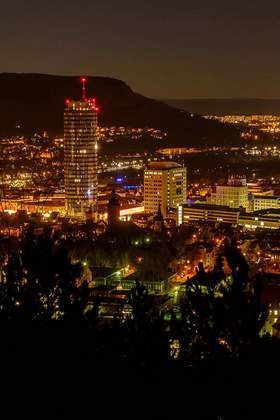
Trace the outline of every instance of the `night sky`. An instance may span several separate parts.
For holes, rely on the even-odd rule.
[[[134,90],[151,97],[162,98],[249,97],[280,98],[280,0],[234,0],[191,0],[152,0],[146,1],[116,0],[56,0],[12,0],[2,2],[0,11],[1,21],[0,72],[36,72],[54,74],[76,75],[85,74],[115,77],[126,81]]]

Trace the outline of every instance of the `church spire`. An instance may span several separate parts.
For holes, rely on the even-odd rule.
[[[155,221],[159,221],[163,222],[164,220],[161,210],[161,205],[159,201],[158,206],[157,214],[154,218]]]
[[[108,203],[108,225],[110,225],[114,224],[118,222],[120,218],[120,205],[119,201],[118,196],[116,193],[115,188],[114,190],[113,188],[111,197]]]

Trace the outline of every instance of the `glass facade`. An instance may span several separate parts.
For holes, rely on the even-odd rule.
[[[64,156],[66,212],[71,217],[80,218],[84,219],[87,211],[94,211],[96,207],[98,178],[97,177],[98,173],[97,114],[97,109],[93,100],[84,99],[81,101],[67,101],[64,116]]]

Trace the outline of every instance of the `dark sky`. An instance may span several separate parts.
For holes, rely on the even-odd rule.
[[[164,98],[235,97],[253,97],[280,98],[280,0],[274,0],[222,0],[148,0],[109,0],[11,0],[1,2],[0,13],[1,18],[0,31],[0,72],[37,72],[55,74],[85,74],[111,76],[124,80],[136,91],[151,97]]]

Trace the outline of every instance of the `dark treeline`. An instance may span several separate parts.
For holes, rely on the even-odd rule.
[[[48,418],[70,418],[73,414],[78,418],[170,418],[210,419],[270,418],[269,410],[274,404],[273,377],[278,378],[279,343],[260,333],[267,317],[267,307],[261,305],[262,277],[249,278],[247,265],[233,241],[226,251],[227,262],[233,273],[231,280],[224,275],[222,256],[218,256],[214,271],[206,274],[201,266],[193,280],[188,283],[185,291],[179,298],[178,303],[168,314],[153,304],[144,287],[139,283],[130,293],[131,316],[124,317],[121,310],[110,323],[104,323],[99,314],[98,303],[90,304],[90,289],[82,274],[82,264],[70,262],[65,241],[47,234],[37,237],[28,233],[24,239],[12,245],[8,242],[1,242],[1,259],[0,312],[2,379],[8,395],[16,402],[9,407],[11,419],[14,409]]]

